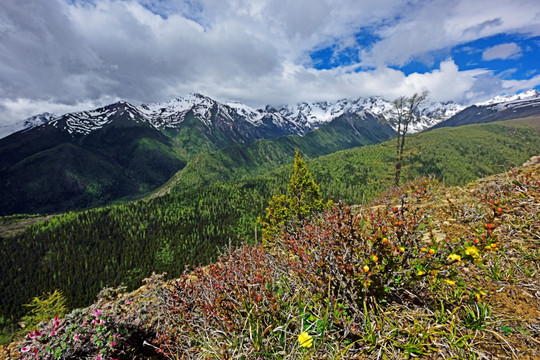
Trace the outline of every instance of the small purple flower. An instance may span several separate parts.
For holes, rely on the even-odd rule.
[[[102,315],[102,314],[101,310],[97,309],[95,310],[94,310],[92,314],[96,317],[98,317]]]

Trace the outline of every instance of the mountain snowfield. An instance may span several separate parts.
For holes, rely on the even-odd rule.
[[[65,130],[72,134],[86,135],[114,120],[119,110],[128,113],[129,117],[135,121],[144,121],[159,129],[178,127],[185,119],[188,114],[192,114],[208,127],[212,126],[212,119],[216,115],[230,121],[244,120],[257,127],[270,123],[279,128],[286,129],[288,133],[302,135],[323,125],[344,114],[373,115],[377,117],[384,116],[392,107],[392,103],[380,97],[362,97],[352,100],[341,100],[334,103],[326,102],[303,103],[282,106],[277,108],[268,106],[264,109],[256,109],[244,104],[236,102],[221,103],[201,94],[191,94],[161,103],[144,104],[137,106],[122,102],[92,110],[66,114],[61,116],[45,113],[33,116],[8,127],[0,128],[0,138],[21,130],[26,130],[48,123],[53,126],[58,126],[60,118],[66,118]],[[454,102],[427,102],[420,109],[421,121],[410,128],[409,133],[419,132],[443,122],[466,108]],[[529,90],[520,94],[501,96],[474,105],[481,107],[488,107],[499,111],[512,107],[518,107],[540,99],[540,93],[535,90]]]

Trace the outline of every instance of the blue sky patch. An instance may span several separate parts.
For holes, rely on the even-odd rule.
[[[540,56],[540,37],[529,38],[524,35],[518,35],[499,34],[459,45],[452,48],[435,51],[414,58],[403,66],[391,66],[391,68],[402,71],[406,76],[415,73],[427,73],[439,68],[442,61],[452,58],[460,70],[486,69],[492,71],[494,75],[502,79],[521,78],[527,79],[539,74]]]
[[[337,44],[313,51],[310,55],[312,62],[312,66],[316,69],[320,70],[325,69],[330,69],[355,64],[360,62],[359,54],[360,50],[365,50],[370,48],[382,38],[377,35],[369,28],[363,28],[354,36],[355,46],[344,46]]]

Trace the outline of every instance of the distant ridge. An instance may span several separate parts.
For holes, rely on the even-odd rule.
[[[484,123],[521,118],[532,116],[540,115],[540,93],[534,89],[515,95],[499,96],[485,102],[479,103],[466,108],[447,120],[435,125],[432,129],[444,127],[454,127],[471,124]]]

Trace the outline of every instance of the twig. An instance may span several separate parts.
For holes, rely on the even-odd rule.
[[[515,352],[513,348],[504,337],[494,331],[487,329],[485,329],[483,330],[491,333],[495,335],[505,342],[510,349],[513,355],[514,355],[513,359],[519,359]]]

